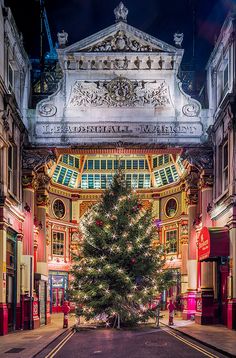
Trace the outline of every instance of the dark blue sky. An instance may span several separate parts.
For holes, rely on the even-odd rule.
[[[227,13],[232,5],[236,4],[236,0],[124,0],[124,4],[129,8],[128,23],[154,36],[173,45],[173,33],[177,31],[183,32],[185,36],[183,44],[185,51],[185,63],[191,59],[192,51],[192,3],[195,2],[196,6],[196,56],[198,65],[203,68],[208,58],[216,37]],[[69,34],[69,43],[73,43],[102,29],[114,23],[114,17],[113,10],[118,4],[120,0],[45,0],[53,40],[56,41],[56,34],[63,29]],[[10,6],[14,15],[18,28],[23,34],[27,52],[33,57],[39,56],[39,3],[35,0],[5,0],[6,5]]]

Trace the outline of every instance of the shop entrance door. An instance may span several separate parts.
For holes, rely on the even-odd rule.
[[[53,288],[52,291],[52,311],[53,313],[57,313],[62,312],[62,308],[64,300],[64,288]]]

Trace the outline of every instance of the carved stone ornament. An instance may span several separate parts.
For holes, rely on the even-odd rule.
[[[114,9],[115,19],[116,17],[116,22],[120,21],[127,22],[128,9],[124,6],[123,2],[120,2],[118,6]]]
[[[35,150],[31,149],[24,149],[23,152],[23,169],[27,169],[34,170],[35,172],[45,165],[49,163],[51,161],[55,161],[56,157],[53,151],[49,149],[44,149],[38,150],[40,149]]]
[[[185,179],[186,183],[186,190],[188,191],[190,189],[198,189],[199,179],[199,173],[196,171],[191,171],[186,177]]]
[[[50,177],[43,172],[39,173],[37,175],[38,188],[39,190],[42,189],[47,189],[50,182]]]
[[[36,190],[37,190],[38,186],[38,184],[35,176],[33,175],[23,175],[22,178],[22,182],[23,188],[30,188]]]
[[[196,192],[194,191],[189,190],[191,191],[187,192],[186,200],[188,205],[196,205],[198,202],[198,194],[196,190]]]
[[[43,103],[40,105],[39,106],[38,110],[41,116],[50,117],[54,116],[56,114],[57,110],[57,109],[53,104],[47,103]]]
[[[122,61],[122,59],[115,59],[114,64],[114,69],[118,69],[116,70],[122,69],[124,70],[128,68],[128,62],[129,62],[126,56],[125,57]]]
[[[49,200],[49,196],[45,194],[38,194],[36,199],[37,203],[38,206],[42,206],[45,207],[49,206],[50,201]]]
[[[131,81],[123,77],[118,77],[109,82],[103,81],[94,82],[86,81],[76,81],[72,88],[68,106],[77,107],[120,107],[124,106],[139,107],[165,107],[171,105],[171,101],[168,87],[165,81]]]
[[[182,45],[183,40],[184,36],[184,34],[182,33],[175,33],[174,36],[174,42],[176,46],[181,47]]]
[[[59,31],[57,35],[58,43],[59,47],[65,47],[68,41],[68,33],[63,30],[61,30],[63,31],[59,33]]]
[[[184,105],[182,109],[183,114],[189,117],[197,117],[199,115],[200,111],[200,105],[196,102],[191,102],[191,103]]]
[[[212,169],[213,167],[213,153],[212,149],[206,148],[197,148],[195,149],[190,149],[185,151],[181,156],[183,160],[187,160],[190,164],[194,166],[200,170],[205,169]]]
[[[120,77],[118,78],[113,80],[109,83],[108,87],[108,91],[110,96],[112,100],[119,103],[122,102],[122,103],[130,100],[133,95],[133,86],[131,81],[125,78]]]
[[[147,43],[148,39],[147,39],[142,42],[134,37],[126,34],[124,31],[120,30],[113,35],[108,37],[102,41],[88,48],[83,49],[84,52],[119,52],[124,51],[129,52],[160,52],[160,48],[151,46],[150,43]]]
[[[214,183],[214,179],[213,175],[209,175],[211,174],[207,175],[202,175],[200,179],[200,188],[203,188],[212,187]]]

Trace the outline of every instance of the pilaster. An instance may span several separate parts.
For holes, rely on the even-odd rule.
[[[0,335],[4,335],[8,333],[8,310],[6,302],[6,250],[7,232],[7,228],[4,224],[0,226],[0,288],[1,286],[0,295]]]
[[[199,172],[197,168],[191,165],[189,165],[187,169],[186,184],[186,195],[187,203],[188,225],[188,260],[187,264],[188,280],[188,287],[186,292],[183,297],[184,303],[183,318],[188,319],[195,315],[196,309],[197,278],[197,262],[196,233],[193,226],[194,221],[197,216],[198,192]]]

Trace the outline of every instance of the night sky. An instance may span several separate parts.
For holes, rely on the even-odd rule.
[[[192,17],[192,4],[196,3],[196,62],[200,67],[204,68],[217,35],[228,12],[232,5],[236,4],[236,0],[123,0],[124,4],[129,10],[128,19],[128,23],[154,36],[173,45],[173,34],[178,31],[184,33],[184,38],[183,47],[185,50],[185,55],[184,59],[187,64],[192,57]],[[45,0],[53,41],[56,42],[57,38],[56,34],[63,29],[69,34],[69,44],[73,43],[90,35],[114,23],[115,21],[113,10],[118,4],[120,0]],[[39,2],[36,0],[5,0],[5,5],[10,6],[16,21],[18,28],[23,34],[25,46],[27,51],[31,57],[39,57],[39,25],[40,21],[39,12]]]

